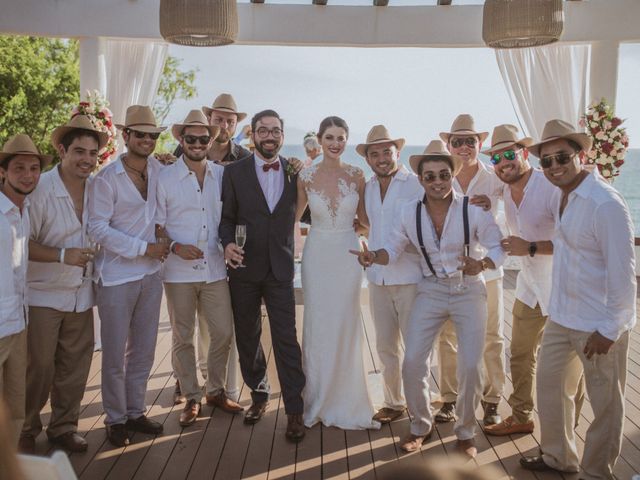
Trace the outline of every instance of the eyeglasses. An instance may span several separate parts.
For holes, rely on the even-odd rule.
[[[131,129],[125,129],[126,133],[129,134],[133,133],[134,136],[139,139],[143,139],[148,136],[149,138],[153,140],[157,140],[159,138],[160,134],[159,132],[144,132]]]
[[[443,181],[449,181],[452,177],[452,176],[451,172],[445,171],[443,171],[436,175],[432,173],[427,173],[423,175],[422,180],[427,183],[431,183],[438,179],[438,178]]]
[[[269,129],[265,127],[261,127],[256,130],[257,137],[262,138],[262,139],[266,138],[271,134],[275,139],[279,139],[282,135],[283,132],[282,129],[278,128]]]
[[[205,135],[206,136],[185,135],[182,137],[187,144],[192,145],[198,142],[202,145],[207,145],[210,141],[211,140],[211,136]]]
[[[451,146],[455,148],[459,148],[466,144],[469,147],[475,147],[478,141],[477,137],[467,137],[459,138],[453,137],[455,138],[451,138],[450,142]]]
[[[515,150],[507,150],[501,153],[497,153],[493,154],[490,158],[490,160],[493,165],[497,165],[501,162],[501,158],[503,158],[509,161],[511,161],[515,160],[517,155],[516,156],[517,151]]]
[[[545,156],[540,159],[540,164],[541,168],[546,169],[551,167],[554,160],[559,165],[565,165],[572,161],[576,154],[562,153],[557,154]]]

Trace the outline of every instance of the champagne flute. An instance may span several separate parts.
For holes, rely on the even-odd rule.
[[[464,274],[462,270],[458,270],[455,276],[458,281],[453,287],[455,292],[460,293],[464,292],[467,288],[464,278]],[[464,244],[463,253],[464,258],[469,256],[469,244],[465,245]],[[464,263],[462,260],[459,267],[464,267]]]
[[[191,268],[195,270],[206,270],[205,264],[206,254],[208,251],[209,246],[208,243],[208,231],[203,238],[198,238],[197,245],[198,249],[202,251],[204,258]]]
[[[99,247],[96,242],[87,235],[85,237],[85,244],[84,248],[90,249],[92,251],[90,254],[89,259],[83,268],[82,280],[93,280],[94,262],[95,255],[97,254]]]
[[[235,242],[238,247],[243,249],[246,241],[246,225],[236,225],[235,234]],[[242,268],[247,266],[242,263],[236,266]]]

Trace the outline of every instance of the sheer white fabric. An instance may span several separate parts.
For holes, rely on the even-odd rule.
[[[556,118],[564,120],[578,128],[579,117],[585,112],[590,50],[590,45],[555,45],[531,48],[495,50],[497,63],[518,119],[524,132],[535,139],[540,139],[545,122]]]
[[[302,284],[305,302],[302,347],[306,386],[303,394],[305,403],[304,424],[309,427],[321,421],[325,426],[335,426],[346,429],[379,428],[379,423],[372,421],[374,410],[368,390],[364,361],[364,332],[360,307],[360,293],[364,273],[349,249],[358,249],[358,241],[352,224],[360,201],[356,180],[363,175],[361,170],[347,165],[337,177],[334,173],[320,172],[317,164],[301,171],[300,177],[305,185],[312,221],[312,226],[304,247],[302,265]]]

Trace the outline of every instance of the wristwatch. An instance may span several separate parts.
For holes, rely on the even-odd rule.
[[[537,251],[537,243],[535,242],[530,242],[528,250],[529,254],[530,257],[534,257]]]
[[[489,265],[487,260],[486,257],[480,260],[482,271],[489,269]]]

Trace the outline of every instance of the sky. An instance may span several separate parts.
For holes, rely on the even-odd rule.
[[[305,132],[316,129],[323,117],[337,115],[345,119],[350,127],[350,143],[358,143],[364,140],[370,127],[381,122],[388,127],[392,135],[405,137],[409,145],[425,145],[442,131],[447,131],[457,114],[465,112],[473,114],[478,129],[490,131],[497,124],[518,122],[498,69],[493,51],[487,48],[442,49],[428,48],[366,48],[247,46],[234,45],[220,48],[199,49],[170,45],[169,54],[182,59],[182,68],[198,70],[196,77],[197,98],[176,103],[166,122],[171,123],[182,120],[190,109],[212,104],[214,98],[221,92],[233,93],[240,110],[252,114],[266,108],[275,109],[285,121],[285,143],[301,143]],[[625,119],[632,147],[640,148],[640,90],[637,86],[640,79],[640,44],[625,44],[621,46],[618,79],[617,114]]]

